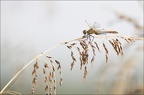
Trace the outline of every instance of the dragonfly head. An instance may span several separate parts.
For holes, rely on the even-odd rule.
[[[88,32],[85,30],[83,30],[83,34],[86,34]]]

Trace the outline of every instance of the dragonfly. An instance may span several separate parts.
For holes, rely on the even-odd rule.
[[[90,22],[89,22],[85,20],[85,21],[89,27],[91,29],[87,30],[83,30],[83,35],[84,33],[85,37],[90,39],[91,41],[90,37],[93,37],[94,40],[94,38],[91,34],[99,35],[104,34],[112,33],[113,34],[118,34],[118,32],[113,30],[106,30],[102,28],[101,27],[99,23],[98,22],[94,22],[93,26]]]

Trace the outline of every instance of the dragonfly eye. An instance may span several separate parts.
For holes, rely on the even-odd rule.
[[[83,34],[86,34],[86,30],[83,30]]]

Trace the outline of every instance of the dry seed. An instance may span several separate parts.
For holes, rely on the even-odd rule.
[[[106,52],[105,57],[106,55],[106,63],[108,60],[108,49],[107,49],[105,44],[103,42],[103,46]]]
[[[73,46],[77,44],[78,43],[72,43],[71,46]]]
[[[48,64],[46,62],[44,65],[45,68],[49,68]]]
[[[99,52],[101,52],[99,47],[97,43],[95,42],[94,42]]]
[[[72,61],[71,66],[71,70],[72,70],[74,65],[74,61]]]
[[[60,64],[60,62],[56,60],[54,61],[58,64]]]
[[[62,86],[62,77],[60,80],[60,86]]]
[[[36,74],[36,70],[35,68],[32,72],[32,76],[34,74]]]
[[[73,61],[76,61],[75,57],[73,56],[73,52],[71,50],[71,56]]]
[[[66,46],[70,49],[73,47],[70,46]]]
[[[60,63],[57,68],[58,71],[61,67]]]
[[[46,71],[43,67],[43,72],[45,75]]]
[[[95,60],[94,55],[91,60],[91,63],[93,66],[94,62],[94,58]]]
[[[52,68],[55,73],[55,68],[53,64],[52,67]]]
[[[50,58],[51,58],[53,57],[47,56],[45,57]]]
[[[65,44],[69,43],[67,42],[63,43]]]
[[[34,65],[34,68],[37,69],[39,68],[38,63],[37,61]]]
[[[48,85],[46,85],[45,90],[46,91],[48,91]]]

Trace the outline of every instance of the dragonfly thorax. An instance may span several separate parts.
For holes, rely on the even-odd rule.
[[[87,34],[95,34],[95,30],[91,29],[90,28],[87,32]]]
[[[92,29],[88,29],[90,30],[83,30],[83,34],[96,34],[96,31]]]

